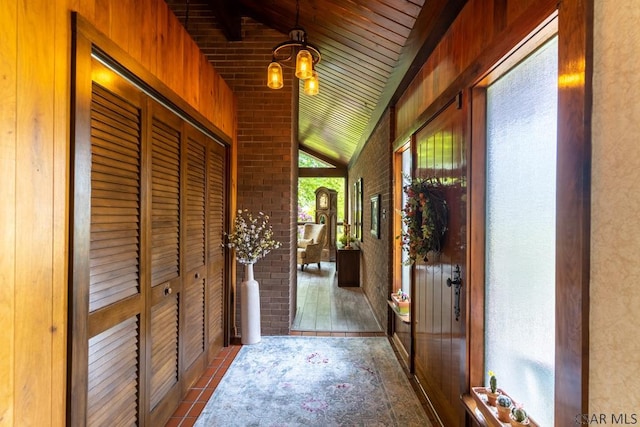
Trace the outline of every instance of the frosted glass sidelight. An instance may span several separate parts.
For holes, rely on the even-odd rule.
[[[411,150],[407,149],[402,152],[402,164],[403,184],[403,188],[407,185],[411,184],[411,167],[412,163]],[[403,263],[402,268],[402,291],[410,295],[411,271],[411,266]],[[402,193],[402,207],[404,207],[408,199],[408,197],[404,191]],[[403,233],[407,233],[408,226],[402,222],[402,229]],[[402,257],[404,259],[408,256],[407,252],[403,250]]]
[[[485,368],[496,372],[499,385],[518,402],[523,403],[528,413],[543,426],[554,426],[555,284],[555,223],[557,119],[557,38],[555,37],[487,88],[487,172],[486,243]]]

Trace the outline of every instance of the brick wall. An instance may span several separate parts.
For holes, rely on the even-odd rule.
[[[361,282],[365,293],[370,302],[377,319],[383,328],[387,328],[388,308],[386,301],[391,291],[392,275],[392,246],[394,238],[392,234],[392,181],[391,114],[387,111],[383,117],[369,140],[358,157],[349,168],[349,188],[353,188],[356,179],[363,178],[363,232],[364,240],[360,243],[361,253]],[[381,194],[380,240],[371,234],[371,196]]]
[[[295,259],[290,255],[295,247],[295,213],[292,202],[297,182],[297,148],[293,142],[292,129],[292,111],[293,79],[285,75],[285,87],[279,90],[269,89],[266,85],[266,71],[271,59],[271,48],[286,39],[286,36],[249,18],[242,18],[242,41],[229,43],[216,26],[208,5],[202,1],[191,1],[189,5],[189,17],[186,23],[187,29],[216,70],[224,79],[237,97],[238,151],[237,207],[255,212],[262,211],[271,216],[275,236],[282,244],[281,248],[271,253],[255,265],[255,277],[260,283],[262,334],[267,335],[288,334],[291,314],[291,284],[296,282]],[[240,299],[239,293],[236,299],[237,312],[236,325],[239,332],[240,313],[238,303]],[[242,281],[243,269],[239,267],[237,282]],[[185,24],[185,15],[177,11],[178,18]]]
[[[282,242],[282,247],[257,263],[255,267],[256,279],[260,282],[262,331],[265,335],[288,334],[290,322],[290,284],[295,282],[295,266],[291,262],[292,241],[291,202],[294,196],[292,177],[293,162],[292,149],[292,79],[288,78],[288,85],[276,92],[266,87],[266,70],[271,58],[271,48],[284,39],[283,35],[245,17],[242,23],[243,42],[228,42],[222,37],[217,38],[219,44],[202,48],[205,54],[236,95],[238,102],[238,209],[246,208],[255,211],[260,210],[270,215],[276,239]]]

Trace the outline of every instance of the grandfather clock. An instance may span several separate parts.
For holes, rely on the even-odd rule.
[[[323,260],[330,261],[335,261],[336,254],[337,222],[337,191],[322,186],[315,190],[316,198],[316,223],[326,224],[326,236],[325,245],[323,251]]]

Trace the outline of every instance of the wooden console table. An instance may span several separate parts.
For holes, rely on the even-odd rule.
[[[338,286],[343,287],[360,287],[360,249],[338,249],[337,252],[336,267],[338,278]]]

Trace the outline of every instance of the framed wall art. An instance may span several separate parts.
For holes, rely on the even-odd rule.
[[[355,181],[354,185],[353,200],[353,217],[352,221],[353,227],[353,231],[355,235],[356,240],[363,241],[363,178],[361,177]]]
[[[381,196],[382,195],[378,194],[371,197],[371,233],[375,238],[380,239],[380,212]]]

